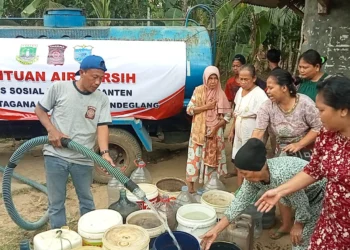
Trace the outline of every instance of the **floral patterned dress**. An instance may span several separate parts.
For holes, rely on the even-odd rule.
[[[310,242],[309,250],[343,250],[350,249],[350,139],[342,135],[338,132],[333,132],[322,129],[320,134],[317,139],[311,161],[305,168],[304,172],[316,179],[319,180],[325,177],[328,179],[324,202],[320,217]]]
[[[228,209],[226,210],[225,215],[230,222],[234,221],[235,217],[242,213],[251,203],[254,203],[255,198],[260,190],[266,191],[275,188],[288,181],[301,171],[308,162],[297,157],[285,156],[269,159],[267,161],[270,174],[270,183],[257,182],[255,183],[244,180],[242,185],[238,193]],[[295,210],[295,221],[304,224],[304,227],[302,237],[302,245],[293,247],[292,250],[306,250],[309,244],[310,239],[322,208],[322,202],[324,195],[326,182],[326,178],[311,185],[304,189],[282,198],[281,201],[284,205],[291,207]]]
[[[294,107],[288,112],[281,110],[278,105],[270,100],[263,103],[257,114],[256,126],[255,130],[265,131],[269,128],[276,137],[277,145],[276,156],[283,155],[281,149],[289,144],[298,142],[311,130],[318,133],[322,127],[322,123],[319,116],[319,112],[316,107],[314,102],[307,96],[302,94],[297,94]],[[312,145],[308,145],[307,147],[302,149],[294,154],[289,152],[288,155],[298,157],[308,161],[310,160],[312,152]]]
[[[195,182],[199,179],[199,183],[206,183],[211,177],[212,173],[216,172],[220,175],[227,174],[226,155],[225,151],[224,132],[223,128],[219,128],[217,132],[217,147],[214,149],[207,148],[208,144],[201,145],[194,143],[191,136],[189,140],[188,156],[187,160],[186,173],[186,180],[189,182]],[[205,164],[205,153],[209,151],[219,151],[221,152],[218,166],[212,166],[209,164]],[[193,110],[196,106],[196,98],[194,93],[187,107],[187,113],[193,116],[194,115]],[[227,113],[223,118],[229,124],[231,117],[231,113]],[[206,134],[209,134],[210,132],[209,128],[206,128]]]

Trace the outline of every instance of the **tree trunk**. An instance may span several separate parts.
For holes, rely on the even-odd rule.
[[[297,56],[297,61],[295,65],[294,66],[293,75],[295,75],[298,67],[298,59],[300,55],[302,47],[304,35],[303,36],[304,30],[304,18],[302,21],[301,30],[300,37],[300,41],[299,48]]]
[[[182,9],[185,16],[186,16],[188,7],[188,0],[183,0],[183,8]]]

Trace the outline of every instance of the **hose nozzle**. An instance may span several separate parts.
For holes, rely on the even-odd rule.
[[[146,195],[145,193],[136,183],[129,179],[130,180],[123,185],[138,198],[142,200],[144,200],[146,199]]]

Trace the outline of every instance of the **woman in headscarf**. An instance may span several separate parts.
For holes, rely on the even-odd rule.
[[[291,179],[301,171],[308,162],[296,157],[286,156],[269,159],[266,158],[266,149],[263,142],[256,138],[251,138],[246,143],[236,154],[236,166],[238,170],[244,177],[244,181],[239,191],[229,207],[226,211],[225,215],[215,227],[207,232],[202,238],[201,244],[204,250],[209,250],[211,245],[217,237],[230,223],[234,222],[235,218],[243,212],[247,207],[251,205],[260,190],[266,191],[272,188],[275,188]],[[293,244],[292,250],[306,250],[308,246],[321,210],[325,190],[326,180],[321,178],[319,181],[299,191],[292,195],[285,196],[281,201],[286,205],[295,209],[295,215],[294,224],[290,232],[291,240]],[[335,248],[325,248],[330,250]]]
[[[189,141],[189,146],[186,173],[186,179],[189,184],[189,192],[194,193],[194,184],[199,177],[199,183],[206,183],[214,172],[220,175],[227,174],[227,170],[223,129],[226,124],[230,121],[232,112],[231,107],[224,92],[221,87],[220,80],[220,74],[218,68],[209,65],[205,70],[203,76],[203,85],[196,87],[187,108],[187,113],[193,117],[192,122],[191,135]]]

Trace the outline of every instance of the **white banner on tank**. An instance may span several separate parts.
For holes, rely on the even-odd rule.
[[[116,117],[132,116],[147,119],[162,119],[173,115],[180,111],[183,106],[184,90],[186,78],[186,42],[158,41],[128,41],[98,40],[62,40],[40,39],[0,39],[2,60],[0,62],[0,119],[7,120],[35,120],[34,107],[54,81],[75,81],[75,72],[79,70],[81,60],[88,55],[98,55],[104,58],[107,69],[104,80],[99,89],[109,97],[112,115]]]

